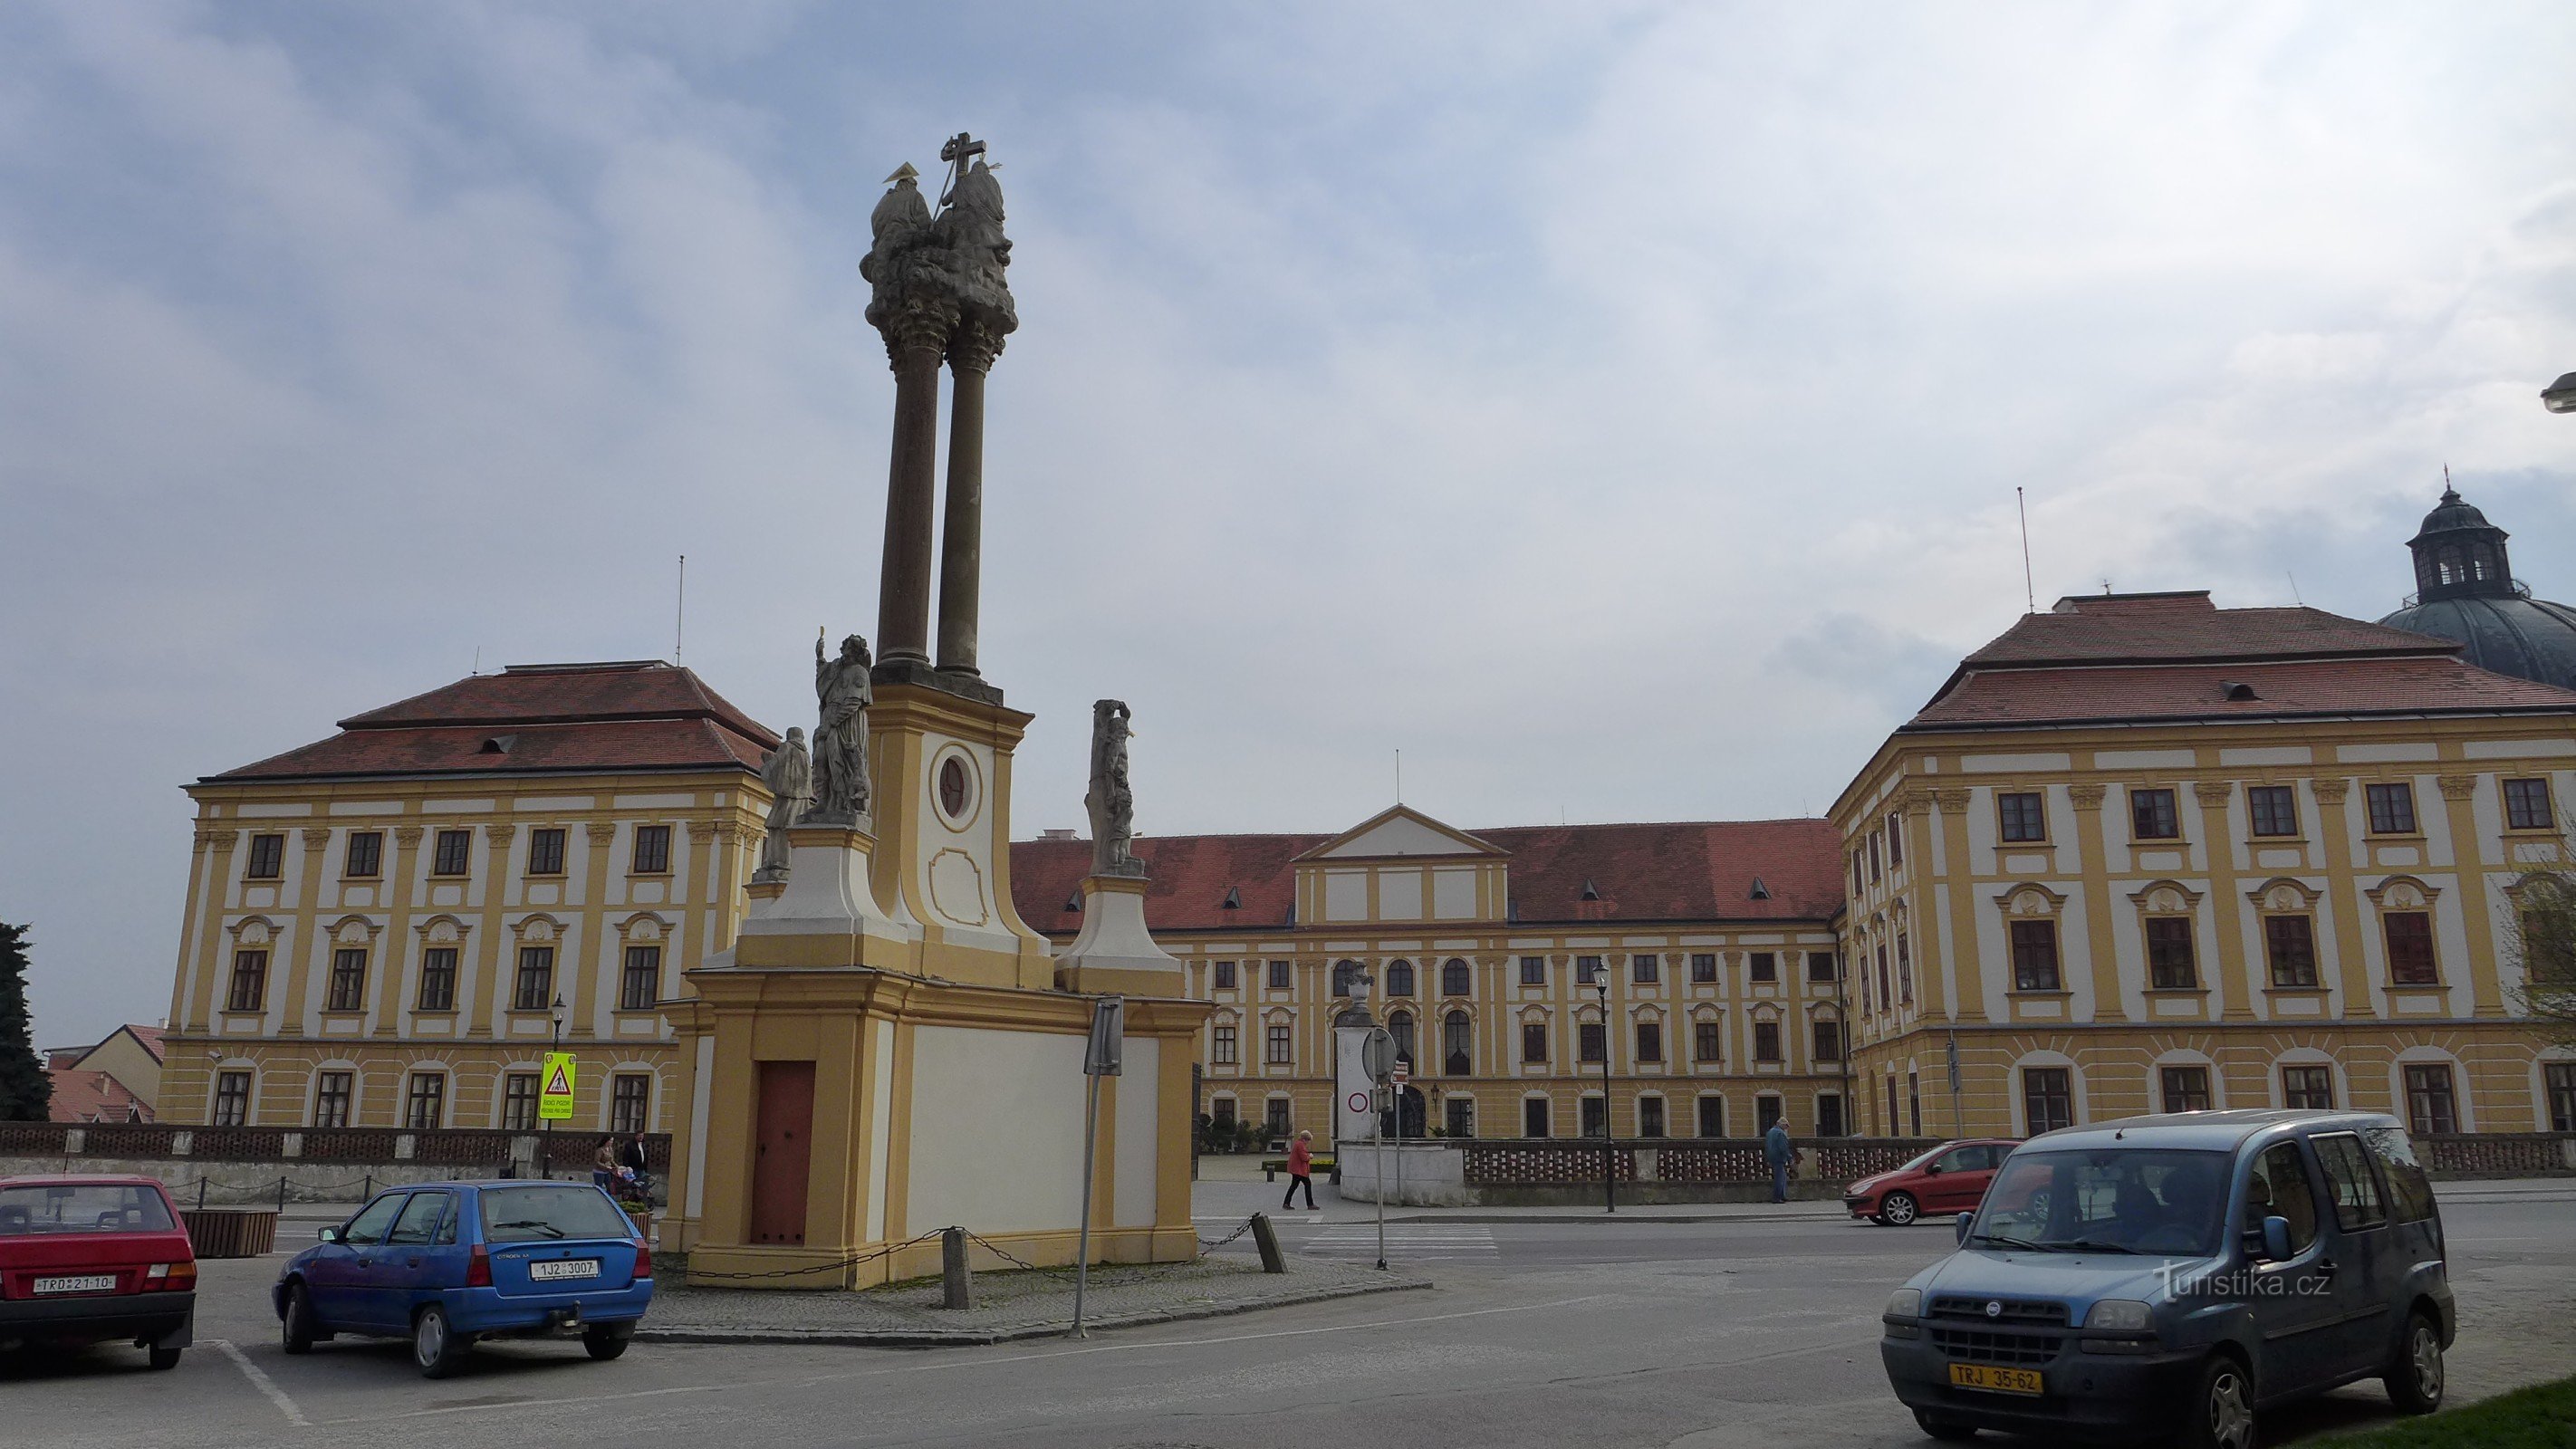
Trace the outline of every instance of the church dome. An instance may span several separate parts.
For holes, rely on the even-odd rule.
[[[2508,535],[2449,487],[2409,544],[2414,556],[2418,593],[2380,623],[2451,640],[2463,645],[2463,657],[2478,668],[2576,690],[2576,608],[2532,598],[2528,587],[2512,579],[2505,543]]]

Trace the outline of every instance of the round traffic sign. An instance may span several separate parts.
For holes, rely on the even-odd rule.
[[[1391,1035],[1384,1027],[1372,1027],[1361,1041],[1361,1060],[1363,1069],[1373,1082],[1382,1083],[1387,1081],[1396,1064],[1396,1047]]]
[[[1355,1091],[1348,1095],[1346,1102],[1347,1109],[1354,1112],[1364,1112],[1369,1110],[1369,1099],[1367,1093]]]

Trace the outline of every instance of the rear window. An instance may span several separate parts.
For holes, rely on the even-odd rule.
[[[2412,1150],[2409,1136],[2403,1128],[2391,1126],[2366,1129],[2362,1134],[2388,1184],[2397,1222],[2429,1220],[2435,1214],[2434,1192],[2429,1177]]]
[[[633,1238],[636,1234],[632,1222],[595,1187],[562,1185],[486,1189],[481,1193],[480,1210],[486,1241],[493,1243],[547,1241],[564,1238]]]
[[[46,1184],[0,1188],[0,1236],[72,1233],[172,1231],[175,1225],[162,1194],[148,1186],[114,1184]]]

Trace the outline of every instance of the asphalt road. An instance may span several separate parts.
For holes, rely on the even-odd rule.
[[[0,1441],[54,1446],[475,1445],[1043,1445],[1050,1449],[1229,1449],[1282,1444],[1448,1446],[1914,1446],[1927,1444],[1886,1390],[1875,1359],[1876,1313],[1894,1284],[1950,1247],[1946,1225],[1894,1230],[1837,1222],[1408,1222],[1391,1228],[1391,1257],[1429,1270],[1439,1289],[1107,1335],[1090,1341],[936,1352],[640,1344],[618,1363],[592,1364],[575,1343],[482,1348],[460,1376],[433,1384],[413,1374],[402,1345],[342,1341],[295,1360],[280,1352],[264,1293],[279,1260],[206,1264],[196,1346],[177,1370],[155,1375],[130,1348],[0,1359]],[[2445,1202],[2464,1327],[2452,1359],[2454,1397],[2477,1396],[2566,1371],[2576,1337],[2562,1310],[2576,1286],[2576,1200],[2477,1201]],[[2268,1443],[2389,1417],[2374,1384],[2266,1418]],[[1292,1250],[1374,1258],[1374,1231],[1344,1210],[1282,1227]]]

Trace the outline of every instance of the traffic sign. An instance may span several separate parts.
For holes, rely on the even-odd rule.
[[[1382,1027],[1372,1027],[1363,1039],[1361,1046],[1361,1063],[1364,1071],[1374,1083],[1385,1084],[1396,1066],[1396,1048],[1391,1034]]]
[[[1346,1105],[1349,1110],[1355,1113],[1369,1111],[1369,1097],[1367,1093],[1356,1091],[1349,1094],[1346,1100]]]
[[[570,1120],[574,1115],[575,1085],[577,1068],[574,1054],[567,1052],[550,1052],[545,1055],[543,1080],[538,1113],[540,1120]]]
[[[1410,1071],[1410,1062],[1399,1057],[1393,1067],[1390,1077],[1391,1083],[1399,1089],[1408,1082]]]

